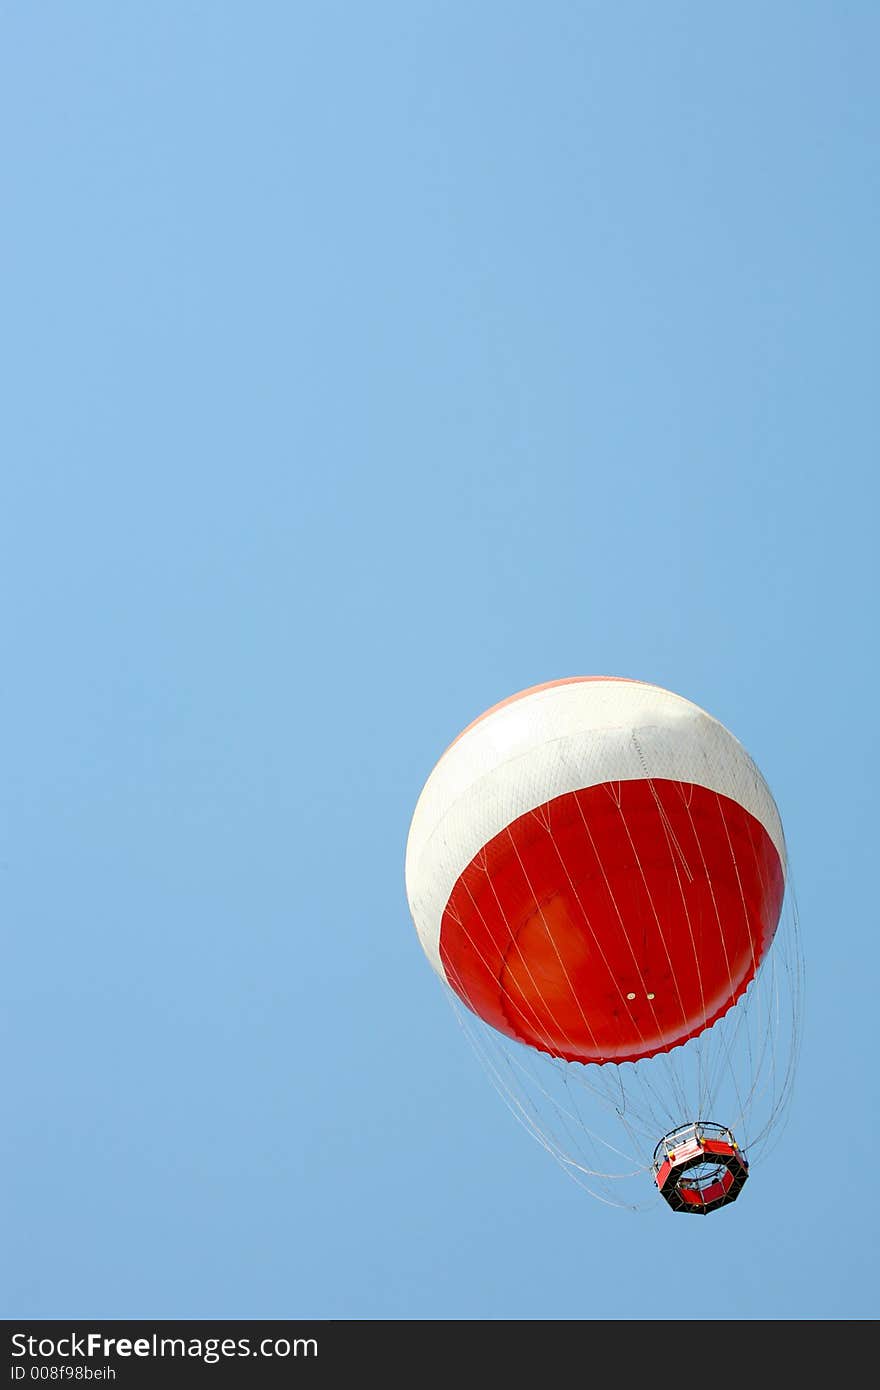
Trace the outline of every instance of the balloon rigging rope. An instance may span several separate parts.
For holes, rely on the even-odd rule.
[[[501,986],[505,1012],[547,1049],[536,1051],[525,1042],[506,1039],[482,1022],[463,982],[446,962],[447,973],[468,1009],[450,992],[457,1019],[494,1086],[514,1116],[582,1188],[607,1205],[644,1209],[612,1194],[620,1179],[646,1175],[657,1140],[683,1122],[712,1119],[734,1130],[746,1122],[757,1101],[770,1090],[769,1113],[756,1134],[743,1134],[740,1147],[766,1151],[766,1141],[788,1110],[799,1051],[803,971],[797,915],[790,892],[791,941],[760,964],[749,987],[723,1019],[686,1043],[635,1064],[567,1062],[558,1056],[560,1040],[574,1053],[578,1050],[533,971],[498,894],[483,852],[474,865],[485,874],[505,932],[502,940],[486,918],[466,876],[463,883],[486,936],[502,960],[516,959],[532,995]],[[692,883],[695,877],[653,781],[649,779],[681,900],[705,1014],[705,992],[699,953],[682,876]],[[509,829],[512,848],[559,967],[593,1048],[599,1046],[545,911]],[[647,992],[625,918],[578,798],[574,797],[584,830],[638,975]],[[628,1154],[587,1121],[581,1102],[590,1093],[628,1135],[633,1152]],[[735,986],[720,911],[690,803],[681,792],[711,899],[732,997]],[[672,965],[659,914],[617,789],[615,802],[671,973]],[[754,965],[759,956],[740,870],[720,796],[717,806],[725,831]],[[609,964],[562,850],[554,839],[554,847],[594,947],[611,975]],[[791,1018],[786,1061],[780,1069],[776,1042],[786,1007]],[[728,1115],[709,1114],[713,1097],[727,1087],[735,1104]],[[488,973],[491,965],[459,916],[452,913],[476,958]],[[747,825],[756,871],[766,900],[768,891],[762,858]],[[613,1156],[626,1164],[621,1171],[609,1171],[607,1159]],[[676,991],[685,1029],[689,1020],[676,982]],[[553,839],[548,811],[538,819]],[[561,1095],[553,1093],[544,1081],[552,1079]],[[743,1086],[739,1074],[740,1056],[745,1060]]]

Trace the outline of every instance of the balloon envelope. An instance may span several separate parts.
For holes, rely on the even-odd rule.
[[[436,764],[416,804],[407,847],[406,882],[410,909],[424,948],[435,970],[470,1010],[499,1032],[557,1058],[596,1064],[634,1062],[677,1047],[721,1019],[747,990],[773,941],[785,893],[786,855],[781,821],[773,797],[752,759],[731,732],[697,705],[654,684],[608,677],[578,677],[531,688],[488,710],[456,739]]]

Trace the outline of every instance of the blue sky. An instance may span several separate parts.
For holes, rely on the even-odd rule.
[[[3,277],[0,485],[4,727],[0,838],[5,1227],[0,1309],[5,1318],[668,1319],[804,1319],[876,1318],[880,1235],[869,1167],[877,1132],[876,722],[878,189],[877,8],[874,4],[520,3],[48,3],[4,6],[0,23]],[[511,1119],[469,1051],[410,923],[402,876],[406,833],[421,786],[445,745],[484,708],[531,683],[591,672],[633,676],[668,686],[712,711],[745,743],[775,792],[787,834],[808,968],[803,1053],[789,1130],[735,1205],[697,1224],[660,1209],[639,1218],[590,1200]]]

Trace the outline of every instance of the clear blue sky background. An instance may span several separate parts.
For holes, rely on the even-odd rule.
[[[878,1315],[877,914],[878,94],[879,7],[872,3],[502,3],[49,1],[0,11],[2,758],[2,1315],[8,1318],[865,1319]],[[403,892],[403,851],[415,798],[444,745],[485,707],[526,685],[579,672],[636,676],[676,689],[726,722],[760,764],[780,804],[791,852],[808,968],[803,1060],[788,1132],[737,1204],[703,1222],[611,1210],[588,1198],[514,1122],[480,1070],[418,945]]]

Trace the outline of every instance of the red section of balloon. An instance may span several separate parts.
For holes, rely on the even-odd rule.
[[[498,1030],[536,1048],[573,1062],[635,1062],[684,1042],[720,1018],[743,994],[774,937],[784,897],[784,875],[778,852],[760,822],[732,799],[696,785],[656,779],[603,784],[563,795],[518,818],[482,849],[458,878],[443,914],[439,952],[450,984],[471,1009]]]

